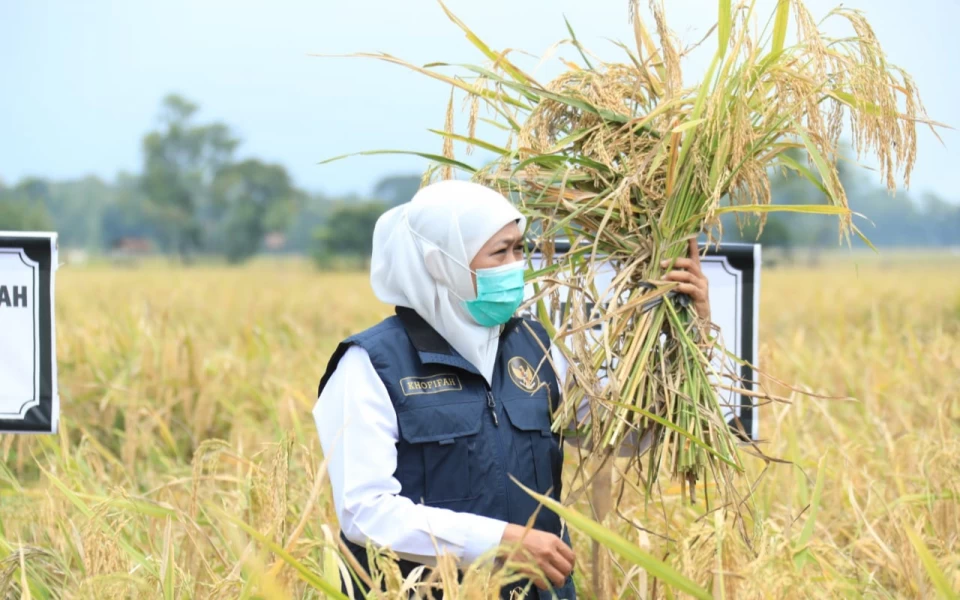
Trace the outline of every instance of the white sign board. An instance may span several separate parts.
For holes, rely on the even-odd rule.
[[[760,244],[721,244],[719,248],[712,246],[701,260],[703,272],[708,279],[712,321],[720,327],[720,341],[729,352],[753,365],[757,365],[760,269]],[[735,416],[752,439],[757,440],[760,426],[751,397],[719,389],[720,403],[725,406],[725,418],[736,431]],[[738,373],[743,380],[735,385],[752,390],[753,368],[738,365],[718,352],[718,360],[726,360],[727,365],[717,365],[718,371]],[[595,279],[596,288],[602,298],[612,296],[610,288],[614,275],[613,267],[607,263],[598,273]],[[536,252],[531,255],[533,270],[545,267],[542,256]],[[559,255],[569,249],[558,243],[555,254]],[[533,297],[533,287],[528,285],[527,297]]]
[[[54,320],[54,276],[57,266],[57,233],[0,232],[0,433],[53,433],[57,431],[59,416],[59,400],[57,391]]]

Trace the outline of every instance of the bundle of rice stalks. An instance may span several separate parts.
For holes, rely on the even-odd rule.
[[[826,36],[800,0],[780,0],[766,23],[755,15],[755,3],[720,0],[714,58],[700,83],[686,88],[680,73],[684,52],[668,29],[661,4],[651,1],[655,35],[644,24],[635,0],[630,8],[636,47],[619,44],[627,59],[621,64],[603,62],[586,51],[573,34],[563,42],[577,49],[581,62],[564,61],[570,70],[544,85],[509,59],[511,51],[494,51],[443,5],[449,17],[490,61],[487,65],[457,65],[458,76],[444,75],[444,62],[418,67],[386,54],[362,54],[408,67],[464,90],[472,101],[469,134],[457,135],[452,128],[452,97],[442,156],[425,154],[440,171],[459,170],[518,199],[550,266],[531,274],[544,323],[550,324],[550,308],[567,307],[554,336],[570,357],[576,386],[569,386],[557,425],[570,421],[583,396],[590,397],[592,450],[609,453],[634,430],[653,442],[643,462],[648,491],[663,466],[685,483],[712,476],[722,493],[731,489],[732,475],[742,469],[737,440],[724,421],[716,387],[721,376],[711,364],[712,331],[663,277],[676,258],[687,255],[689,240],[706,231],[713,242],[722,236],[719,216],[728,213],[764,215],[771,211],[817,212],[839,216],[842,240],[858,234],[837,170],[840,136],[846,126],[858,154],[875,153],[885,183],[893,191],[897,172],[908,182],[916,157],[916,124],[929,123],[911,77],[888,61],[862,13],[838,7],[827,18],[847,21],[852,35],[838,39]],[[771,204],[770,176],[785,169],[798,173],[823,192],[821,205],[788,206]],[[496,158],[478,170],[452,157],[452,140],[495,153]],[[506,131],[507,142],[494,143],[475,137],[479,104],[492,108],[491,123]],[[610,289],[596,289],[596,274],[608,262],[618,272]],[[553,257],[555,242],[569,240],[572,251]],[[807,165],[790,157],[798,150],[808,154]],[[593,339],[592,327],[604,324],[600,339]]]

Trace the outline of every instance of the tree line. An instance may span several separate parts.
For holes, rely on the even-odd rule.
[[[54,181],[37,177],[28,177],[9,187],[0,182],[0,230],[57,230],[62,248],[77,248],[96,253],[108,253],[130,240],[147,241],[155,252],[174,256],[186,264],[200,257],[219,257],[238,264],[263,251],[311,255],[322,265],[366,258],[375,220],[386,208],[409,199],[421,185],[419,175],[390,176],[375,184],[372,196],[327,197],[298,188],[284,166],[252,158],[237,159],[239,141],[228,125],[219,122],[199,123],[195,117],[199,106],[180,96],[170,94],[161,104],[159,127],[143,136],[141,144],[142,169],[139,174],[120,172],[112,183],[93,176],[71,181]]]
[[[420,186],[420,175],[404,174],[387,177],[376,183],[368,196],[327,197],[298,188],[284,166],[251,158],[237,159],[240,142],[228,125],[220,122],[197,123],[197,105],[178,95],[170,95],[162,101],[158,128],[147,133],[141,141],[142,169],[139,174],[122,172],[110,183],[94,176],[72,181],[53,181],[36,177],[26,178],[9,187],[0,182],[0,230],[58,230],[62,247],[107,253],[129,240],[147,241],[155,251],[189,262],[199,257],[217,256],[238,264],[261,252],[279,252],[312,256],[320,267],[358,264],[368,259],[374,222],[385,209],[409,200]],[[893,197],[848,160],[841,163],[841,179],[849,197],[851,209],[873,222],[857,219],[858,225],[877,247],[954,245],[960,243],[960,206],[930,194],[917,198],[902,192]],[[782,213],[769,216],[761,230],[755,220],[740,226],[733,217],[724,217],[724,241],[756,241],[773,247],[835,247],[838,239],[836,217]],[[793,174],[772,174],[771,190],[776,204],[807,204],[821,201],[818,189]]]

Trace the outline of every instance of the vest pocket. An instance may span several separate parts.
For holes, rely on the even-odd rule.
[[[400,435],[403,440],[421,450],[423,462],[419,465],[406,465],[405,470],[422,468],[423,500],[427,505],[476,499],[482,491],[477,483],[477,440],[482,421],[483,401],[461,402],[408,408],[397,412]]]
[[[513,427],[525,433],[519,436],[517,451],[521,465],[533,463],[538,491],[544,493],[553,486],[553,472],[554,454],[560,452],[550,428],[550,416],[546,398],[538,396],[531,397],[527,396],[521,398],[505,399],[503,403],[504,409]]]

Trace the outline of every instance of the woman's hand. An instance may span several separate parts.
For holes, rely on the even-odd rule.
[[[701,265],[699,251],[696,239],[692,238],[689,243],[689,258],[678,258],[674,263],[674,269],[665,275],[665,280],[678,282],[677,291],[689,295],[694,304],[694,308],[698,316],[705,321],[710,321],[711,317],[710,313],[708,280],[701,270]],[[661,262],[661,267],[667,267],[670,263],[667,259]]]
[[[546,590],[548,586],[541,576],[540,571],[548,578],[555,588],[560,588],[573,571],[575,556],[571,548],[560,538],[554,534],[534,529],[526,530],[526,528],[515,524],[508,524],[502,537],[501,543],[520,546],[511,558],[535,562],[539,569],[530,569],[526,573],[538,588]]]

